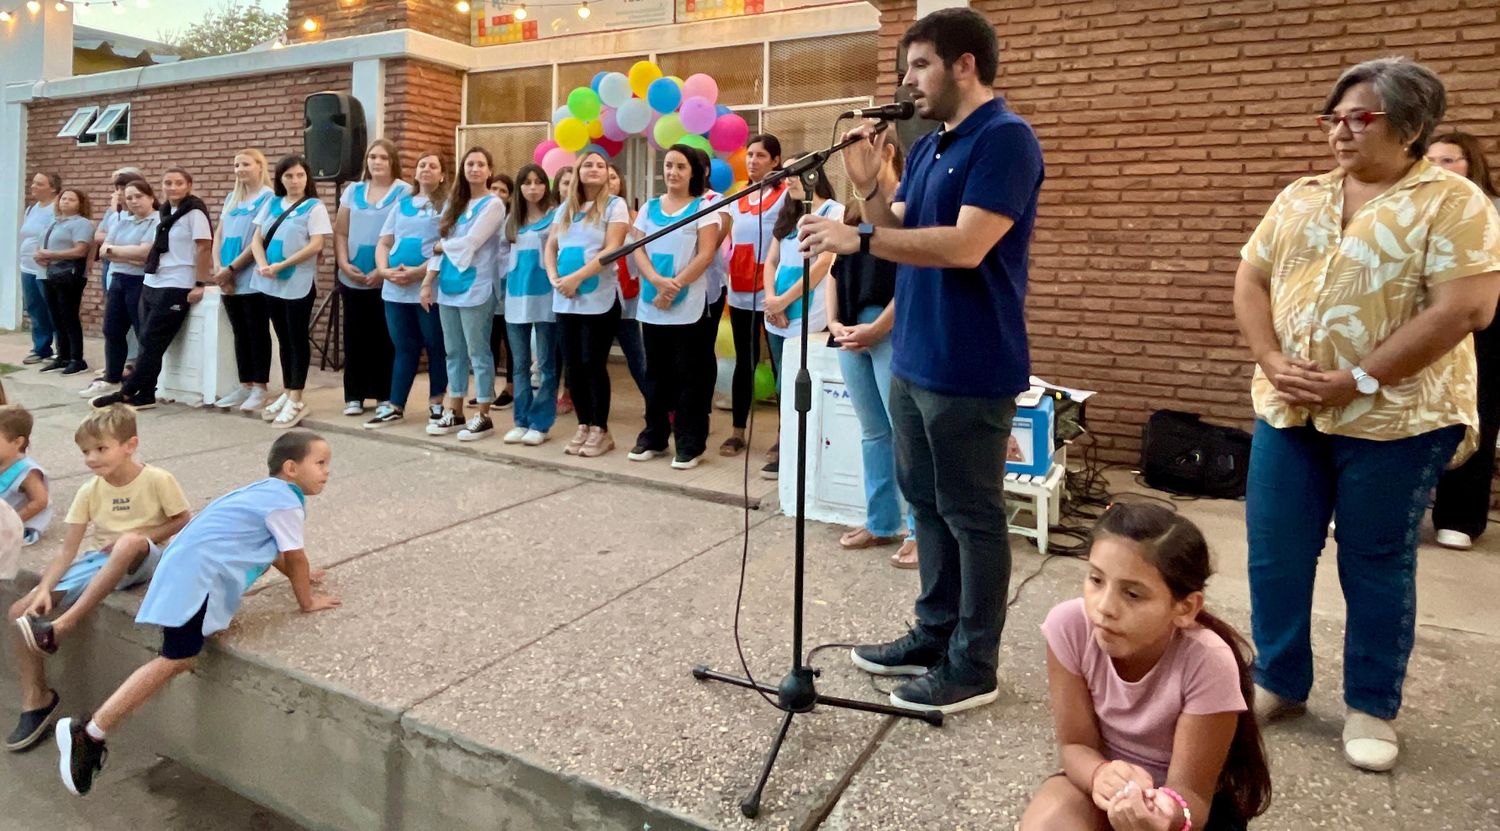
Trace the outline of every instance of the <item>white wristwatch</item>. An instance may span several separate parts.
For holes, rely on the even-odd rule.
[[[1356,366],[1350,370],[1358,392],[1365,395],[1370,395],[1379,391],[1381,385],[1378,379],[1369,374],[1360,367]]]

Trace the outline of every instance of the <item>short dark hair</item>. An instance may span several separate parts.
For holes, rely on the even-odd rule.
[[[317,185],[308,160],[300,155],[292,154],[282,158],[276,166],[273,177],[273,192],[278,197],[285,197],[288,193],[282,181],[282,176],[293,167],[300,166],[306,171],[308,178],[304,195],[316,199],[318,198]]]
[[[1433,134],[1445,114],[1446,94],[1443,84],[1431,69],[1402,57],[1389,57],[1365,61],[1345,71],[1336,82],[1325,101],[1322,114],[1330,115],[1350,88],[1361,83],[1369,82],[1380,99],[1386,122],[1398,137],[1415,134],[1415,138],[1408,150],[1408,156],[1419,159],[1424,156]]]
[[[508,190],[513,193],[516,190],[515,181],[510,175],[503,173],[496,173],[489,178],[487,182],[487,187],[493,187],[497,182],[505,184]]]
[[[91,203],[87,193],[82,189],[74,187],[69,187],[61,189],[58,194],[59,198],[63,193],[73,193],[78,200],[79,204],[79,215],[85,218],[91,218]]]
[[[976,73],[984,84],[993,85],[998,71],[999,57],[998,38],[993,27],[985,17],[969,7],[943,9],[929,14],[912,24],[900,41],[899,49],[904,53],[912,43],[931,43],[946,67],[951,67],[963,54],[973,54]]]
[[[54,192],[60,192],[63,186],[63,180],[60,174],[42,171],[38,171],[38,175],[44,176],[48,181],[49,185]]]
[[[269,452],[267,460],[269,476],[280,476],[284,464],[289,461],[300,463],[308,456],[314,444],[326,441],[320,435],[308,430],[291,430],[279,436],[274,440]]]
[[[761,144],[770,156],[778,160],[782,159],[782,148],[779,138],[772,134],[768,133],[759,133],[751,136],[747,141],[745,147],[748,148],[756,144]]]
[[[677,152],[682,155],[689,165],[690,173],[688,189],[690,196],[695,197],[701,196],[707,189],[709,170],[704,156],[697,152],[695,148],[682,144],[675,144],[667,148],[667,152]]]

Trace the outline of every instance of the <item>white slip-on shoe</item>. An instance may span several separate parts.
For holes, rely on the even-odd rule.
[[[1351,708],[1347,713],[1342,735],[1343,749],[1346,760],[1353,766],[1369,771],[1382,772],[1391,770],[1395,765],[1399,756],[1399,739],[1391,721],[1381,719]]]

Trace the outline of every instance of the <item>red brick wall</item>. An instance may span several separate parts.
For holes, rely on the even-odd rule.
[[[112,192],[109,179],[112,170],[126,166],[140,167],[157,188],[161,173],[168,166],[181,165],[194,175],[194,192],[208,204],[215,221],[224,195],[233,187],[232,158],[237,149],[254,146],[264,152],[272,165],[283,155],[303,152],[303,99],[309,92],[350,89],[349,67],[335,67],[267,76],[142,90],[134,94],[92,99],[72,99],[38,102],[29,108],[27,170],[60,172],[66,184],[85,187],[94,205],[94,220],[100,220]],[[131,144],[80,148],[69,140],[54,138],[60,126],[77,107],[85,104],[102,106],[119,101],[131,102]],[[84,299],[84,326],[95,335],[102,323],[102,294],[99,280],[91,280]],[[332,244],[325,249],[319,283],[320,295],[332,287]],[[324,183],[320,191],[332,212],[333,208],[332,186]]]
[[[415,60],[388,61],[386,72],[386,102],[385,124],[387,136],[398,144],[409,179],[419,153],[432,149],[441,154],[450,172],[454,160],[455,132],[461,117],[463,73]]]
[[[1400,53],[1438,71],[1450,94],[1448,125],[1495,138],[1500,97],[1500,5],[1457,0],[1317,2],[1313,0],[1145,0],[1124,4],[1103,0],[979,0],[975,5],[1000,33],[1002,61],[996,88],[1036,128],[1048,167],[1033,244],[1028,318],[1035,372],[1055,382],[1101,390],[1088,415],[1104,460],[1136,462],[1140,427],[1151,410],[1167,407],[1193,410],[1219,420],[1244,424],[1251,416],[1248,391],[1251,366],[1232,317],[1232,285],[1239,249],[1279,189],[1297,176],[1329,169],[1333,162],[1311,118],[1342,69],[1369,58]],[[894,47],[914,12],[914,2],[881,2],[882,95],[894,92]]]
[[[470,42],[470,16],[456,10],[455,3],[450,0],[288,0],[288,38],[292,43],[365,34],[407,28],[464,43]],[[311,18],[319,23],[319,30],[310,34],[301,28],[304,20]]]

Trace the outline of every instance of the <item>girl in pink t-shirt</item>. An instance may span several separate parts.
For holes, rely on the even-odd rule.
[[[1253,692],[1249,646],[1233,628],[1204,610],[1204,586],[1212,570],[1207,545],[1198,527],[1166,507],[1137,503],[1112,505],[1095,526],[1083,596],[1055,606],[1042,626],[1048,645],[1048,678],[1063,772],[1045,781],[1023,816],[1020,830],[1208,831],[1244,828],[1247,820],[1264,812],[1272,791],[1264,749],[1250,705]]]

